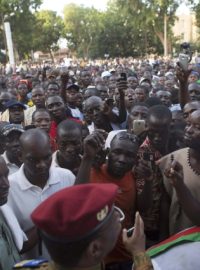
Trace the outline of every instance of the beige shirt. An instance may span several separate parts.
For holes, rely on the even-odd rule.
[[[1,115],[1,119],[0,120],[2,121],[9,122],[9,110],[8,109],[4,111]]]
[[[24,112],[24,122],[25,126],[33,124],[32,123],[32,115],[35,110],[36,110],[36,106],[34,104],[34,106],[27,108]]]
[[[171,199],[170,211],[169,214],[169,223],[170,235],[174,234],[180,231],[193,226],[195,225],[186,215],[180,205],[177,196],[176,192],[172,185],[170,184],[169,179],[165,177],[164,172],[166,168],[168,168],[171,163],[171,154],[173,154],[174,158],[174,160],[179,162],[183,167],[184,177],[184,182],[186,186],[187,186],[194,198],[200,201],[200,175],[196,174],[191,167],[189,163],[189,148],[185,148],[174,152],[162,158],[159,166],[162,172],[164,181],[164,185],[166,190],[168,194]]]

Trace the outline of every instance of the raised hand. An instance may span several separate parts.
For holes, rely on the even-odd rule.
[[[142,178],[146,181],[152,181],[153,177],[153,171],[150,165],[149,166],[149,161],[148,161],[141,159],[138,163],[133,169],[134,175],[135,173],[138,178]]]
[[[181,84],[187,84],[188,78],[191,72],[191,70],[184,71],[180,66],[181,65],[177,65],[176,68],[176,76]]]
[[[107,133],[103,130],[95,130],[92,134],[88,135],[84,140],[83,146],[84,150],[84,156],[86,156],[93,159],[94,157],[95,159],[96,154],[103,149],[104,149],[105,144],[105,140],[107,136]]]
[[[184,179],[183,166],[177,161],[173,160],[173,156],[172,159],[172,161],[168,168],[164,171],[166,177],[169,178],[170,181],[172,185],[176,188],[177,188],[181,187],[184,183]]]

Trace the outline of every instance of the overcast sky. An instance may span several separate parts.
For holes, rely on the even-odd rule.
[[[98,9],[103,10],[105,9],[107,4],[108,0],[43,0],[43,5],[42,3],[41,9],[48,9],[56,11],[60,14],[62,13],[64,6],[70,3],[74,3],[79,5],[82,4],[82,5],[92,7],[92,6]]]
[[[70,3],[74,3],[80,5],[82,5],[81,4],[85,6],[92,7],[92,6],[100,10],[105,10],[108,0],[43,0],[43,4],[41,5],[41,9],[48,9],[56,11],[60,14],[58,15],[62,15],[65,4],[66,5]],[[186,7],[184,3],[183,4],[181,4],[177,11],[178,14],[183,13],[187,14],[189,13],[189,9]],[[184,0],[182,1],[184,2]]]

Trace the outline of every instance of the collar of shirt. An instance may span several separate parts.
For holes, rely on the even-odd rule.
[[[24,173],[24,164],[22,164],[22,165],[18,171],[17,173],[20,175],[19,182],[18,182],[22,190],[26,190],[30,189],[34,187],[41,188],[37,186],[29,182],[29,181],[26,177]],[[53,167],[55,168],[50,167],[49,172],[49,177],[44,188],[42,189],[43,191],[50,186],[56,184],[60,182],[60,181],[57,176],[56,178],[54,175],[54,170],[57,170],[57,168]]]

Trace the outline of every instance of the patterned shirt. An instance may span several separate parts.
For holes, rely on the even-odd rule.
[[[159,168],[156,164],[155,161],[159,160],[162,157],[159,151],[158,151],[153,147],[151,143],[147,137],[141,146],[140,146],[138,154],[138,164],[142,159],[144,160],[148,160],[150,166],[153,172],[152,193],[152,207],[144,214],[141,213],[144,221],[145,231],[158,231],[159,227],[159,219],[160,203],[162,194],[163,186],[163,180],[161,172]],[[140,176],[135,175],[136,181],[137,191],[139,195],[142,191],[144,186],[145,180],[145,179],[138,177]]]

